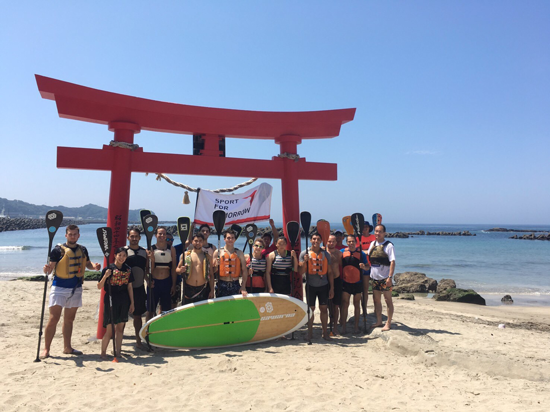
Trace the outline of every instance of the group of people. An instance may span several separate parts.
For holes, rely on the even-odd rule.
[[[345,238],[346,246],[343,245],[343,234],[340,230],[329,236],[325,249],[318,233],[311,235],[311,247],[297,255],[288,245],[284,236],[279,236],[273,220],[269,220],[272,231],[254,239],[251,255],[247,254],[235,247],[236,235],[231,229],[223,232],[224,245],[218,249],[207,241],[212,231],[208,225],[202,224],[196,234],[193,226],[190,231],[191,235],[185,243],[173,246],[174,238],[163,226],[156,229],[156,242],[149,251],[139,245],[142,236],[138,227],[128,229],[128,245],[116,250],[114,262],[103,269],[97,288],[105,289],[103,325],[106,329],[101,346],[101,357],[105,358],[114,327],[116,339],[115,356],[121,353],[123,331],[130,314],[133,320],[137,348],[144,348],[139,335],[143,324],[142,315],[152,318],[159,311],[167,311],[178,306],[224,296],[264,292],[291,295],[293,287],[291,276],[293,272],[306,277],[306,299],[311,312],[308,328],[308,341],[312,338],[313,315],[317,301],[321,314],[322,336],[328,340],[329,308],[331,313],[331,328],[334,335],[345,334],[349,303],[353,295],[355,320],[354,332],[359,332],[361,305],[365,317],[369,287],[372,283],[376,321],[372,326],[390,330],[393,313],[393,306],[391,294],[395,260],[393,244],[385,239],[386,227],[380,224],[373,228],[367,224],[360,238],[350,235]],[[51,344],[64,307],[65,311],[63,326],[64,353],[81,354],[71,346],[72,325],[78,308],[82,306],[82,281],[85,268],[99,270],[100,264],[90,262],[86,248],[77,243],[80,235],[78,226],[71,225],[66,228],[66,243],[55,247],[50,254],[50,262],[44,266],[44,274],[54,274],[49,301],[50,316],[45,331],[45,347],[40,357],[49,357]],[[387,321],[382,323],[382,294],[387,304]]]

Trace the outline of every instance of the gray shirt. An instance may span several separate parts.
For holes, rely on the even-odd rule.
[[[327,270],[326,274],[322,275],[323,276],[317,274],[310,271],[311,263],[308,263],[306,272],[308,272],[308,282],[310,286],[316,287],[320,287],[329,284],[328,276],[328,272],[330,265],[330,261],[331,257],[329,253],[321,249],[317,262],[320,267],[322,267],[325,265],[323,260],[326,260],[326,264]],[[304,262],[304,257],[307,251],[302,251],[299,258],[299,262]],[[311,250],[310,249],[309,262],[312,262]]]

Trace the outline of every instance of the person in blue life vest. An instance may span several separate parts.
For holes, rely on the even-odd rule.
[[[45,358],[50,356],[51,343],[55,335],[57,325],[64,309],[63,325],[62,330],[64,346],[63,353],[68,354],[79,355],[83,353],[73,348],[71,342],[74,321],[78,308],[82,306],[82,283],[85,269],[96,270],[102,269],[100,263],[92,263],[89,259],[88,250],[77,242],[80,236],[79,228],[75,225],[69,225],[66,229],[66,243],[57,245],[51,252],[49,264],[44,265],[43,270],[46,275],[53,273],[53,281],[49,298],[49,319],[45,331],[45,346],[40,357]]]
[[[383,326],[382,331],[387,331],[391,329],[391,323],[394,311],[392,296],[392,280],[395,269],[395,254],[393,244],[389,241],[385,240],[386,228],[382,223],[376,226],[374,234],[376,239],[370,246],[368,250],[368,254],[370,262],[374,305],[377,321],[372,328]],[[381,298],[384,295],[388,313],[386,323],[382,323],[382,307]]]

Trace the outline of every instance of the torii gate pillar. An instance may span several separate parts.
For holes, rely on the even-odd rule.
[[[284,163],[284,173],[281,179],[282,201],[282,207],[284,227],[283,229],[286,236],[286,223],[289,221],[299,221],[299,188],[298,163],[287,155],[297,155],[297,147],[302,141],[299,136],[291,135],[283,135],[274,141],[280,145],[280,154],[287,157],[283,159]]]

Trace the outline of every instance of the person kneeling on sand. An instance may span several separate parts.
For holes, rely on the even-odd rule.
[[[200,233],[196,233],[192,239],[192,251],[186,251],[181,257],[176,272],[183,275],[184,279],[183,288],[183,304],[188,304],[214,298],[214,277],[211,269],[212,267],[210,255],[203,250],[204,236]]]
[[[114,263],[110,264],[103,270],[101,279],[99,281],[97,287],[105,290],[104,302],[103,326],[106,330],[101,343],[101,359],[107,359],[106,351],[113,332],[112,325],[115,324],[115,341],[116,351],[113,356],[121,355],[121,349],[125,324],[128,320],[128,312],[134,312],[134,302],[132,281],[134,281],[132,270],[125,262],[127,258],[127,251],[125,247],[121,247],[116,250]]]
[[[394,310],[392,298],[392,279],[395,268],[395,256],[393,243],[385,240],[386,227],[381,224],[376,226],[375,231],[376,241],[371,243],[368,252],[371,268],[371,277],[373,281],[373,294],[377,323],[372,327],[379,327],[383,325],[382,320],[382,311],[381,296],[383,293],[388,311],[386,323],[382,330],[385,331],[390,330]]]

